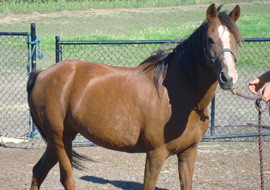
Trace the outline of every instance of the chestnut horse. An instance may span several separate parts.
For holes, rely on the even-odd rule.
[[[31,188],[33,190],[39,189],[50,169],[58,162],[60,167],[60,180],[65,189],[70,190],[75,189],[75,182],[73,178],[72,142],[78,133],[98,145],[110,149],[132,153],[146,153],[146,159],[144,179],[144,190],[151,190],[155,189],[156,182],[164,161],[170,156],[176,154],[178,158],[178,166],[181,189],[192,189],[192,179],[198,144],[202,139],[208,128],[209,120],[207,108],[215,93],[218,82],[222,89],[232,89],[237,79],[237,73],[235,67],[237,61],[238,43],[243,40],[235,21],[240,17],[240,9],[238,5],[228,14],[213,4],[208,7],[206,14],[206,20],[196,29],[192,35],[182,42],[171,52],[158,51],[156,55],[150,57],[138,66],[133,68],[111,66],[90,62],[74,60],[62,61],[44,70],[31,73],[27,84],[28,100],[33,120],[43,137],[47,142],[47,147],[45,153],[34,167]]]

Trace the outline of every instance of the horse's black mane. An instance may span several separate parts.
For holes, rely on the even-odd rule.
[[[194,85],[196,83],[197,71],[197,67],[196,65],[204,60],[203,47],[204,49],[205,32],[207,25],[206,19],[187,39],[182,41],[173,49],[159,50],[154,54],[142,62],[140,65],[145,65],[143,64],[149,63],[142,71],[142,72],[153,69],[155,68],[154,81],[157,90],[160,83],[161,77],[165,79],[168,67],[169,60],[171,56],[176,53],[178,57],[179,66],[186,79],[189,83]],[[225,11],[220,12],[222,5],[217,8],[218,12],[218,16],[222,24],[226,26],[229,30],[235,37],[238,42],[242,42],[242,37],[240,32],[237,26],[233,20],[229,16]],[[206,65],[202,65],[202,67],[206,67]]]

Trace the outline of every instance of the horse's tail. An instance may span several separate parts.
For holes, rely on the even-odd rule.
[[[47,142],[47,139],[45,134],[38,124],[33,116],[30,104],[30,99],[31,93],[34,87],[35,81],[36,83],[36,78],[37,78],[41,71],[42,70],[35,70],[37,71],[32,71],[29,75],[29,77],[27,83],[27,88],[28,98],[28,102],[30,109],[30,113],[32,117],[33,122],[37,128],[39,132],[43,139]]]
[[[72,163],[73,167],[79,170],[84,170],[84,172],[86,168],[82,163],[81,165],[81,161],[86,161],[97,162],[93,159],[92,159],[85,155],[82,155],[78,153],[73,149],[72,150]]]
[[[28,98],[29,96],[29,95],[31,92],[35,83],[37,77],[41,71],[42,70],[38,70],[31,72],[29,75],[29,77],[27,83],[27,88]]]
[[[30,111],[30,112],[32,116],[32,112],[30,104],[30,98],[32,90],[33,90],[36,79],[40,73],[41,71],[42,70],[38,70],[30,73],[29,76],[27,84],[28,102],[29,103]],[[75,168],[80,170],[84,170],[85,167],[79,162],[82,161],[90,161],[95,162],[95,161],[91,159],[86,156],[81,155],[76,152],[77,151],[72,150],[73,166]],[[40,134],[47,144],[47,139],[45,134],[41,128],[38,124],[33,116],[32,117],[33,123],[35,124]]]

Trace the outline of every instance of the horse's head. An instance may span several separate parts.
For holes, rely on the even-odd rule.
[[[222,89],[232,89],[234,86],[238,78],[238,75],[235,67],[237,62],[238,48],[238,43],[242,40],[241,35],[238,28],[235,23],[238,19],[240,15],[240,8],[238,5],[231,11],[229,15],[224,12],[219,12],[220,6],[217,10],[214,3],[208,7],[206,14],[207,18],[207,24],[206,31],[204,52],[207,59],[212,65],[216,72],[219,83]]]

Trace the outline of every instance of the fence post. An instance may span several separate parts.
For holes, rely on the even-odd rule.
[[[35,47],[35,49],[33,53],[31,60],[31,71],[37,70],[36,69],[36,50],[35,46],[37,45],[35,44],[31,44],[31,53]],[[32,42],[36,40],[36,27],[35,23],[33,23],[29,26],[31,27],[31,40]],[[29,135],[30,138],[33,138],[38,132],[36,125],[32,122],[32,130],[30,134]]]
[[[36,27],[35,23],[32,23],[31,26],[31,41],[35,41],[36,39]],[[32,55],[31,62],[32,66],[31,67],[32,71],[36,70],[36,48],[34,52],[33,53],[33,57]],[[35,44],[31,44],[31,52],[33,51]]]
[[[56,63],[58,63],[60,61],[59,56],[60,58],[59,53],[60,53],[59,46],[60,37],[58,36],[55,37],[56,47],[56,51],[55,49],[56,57]]]
[[[215,94],[212,100],[211,107],[211,136],[215,136]]]

